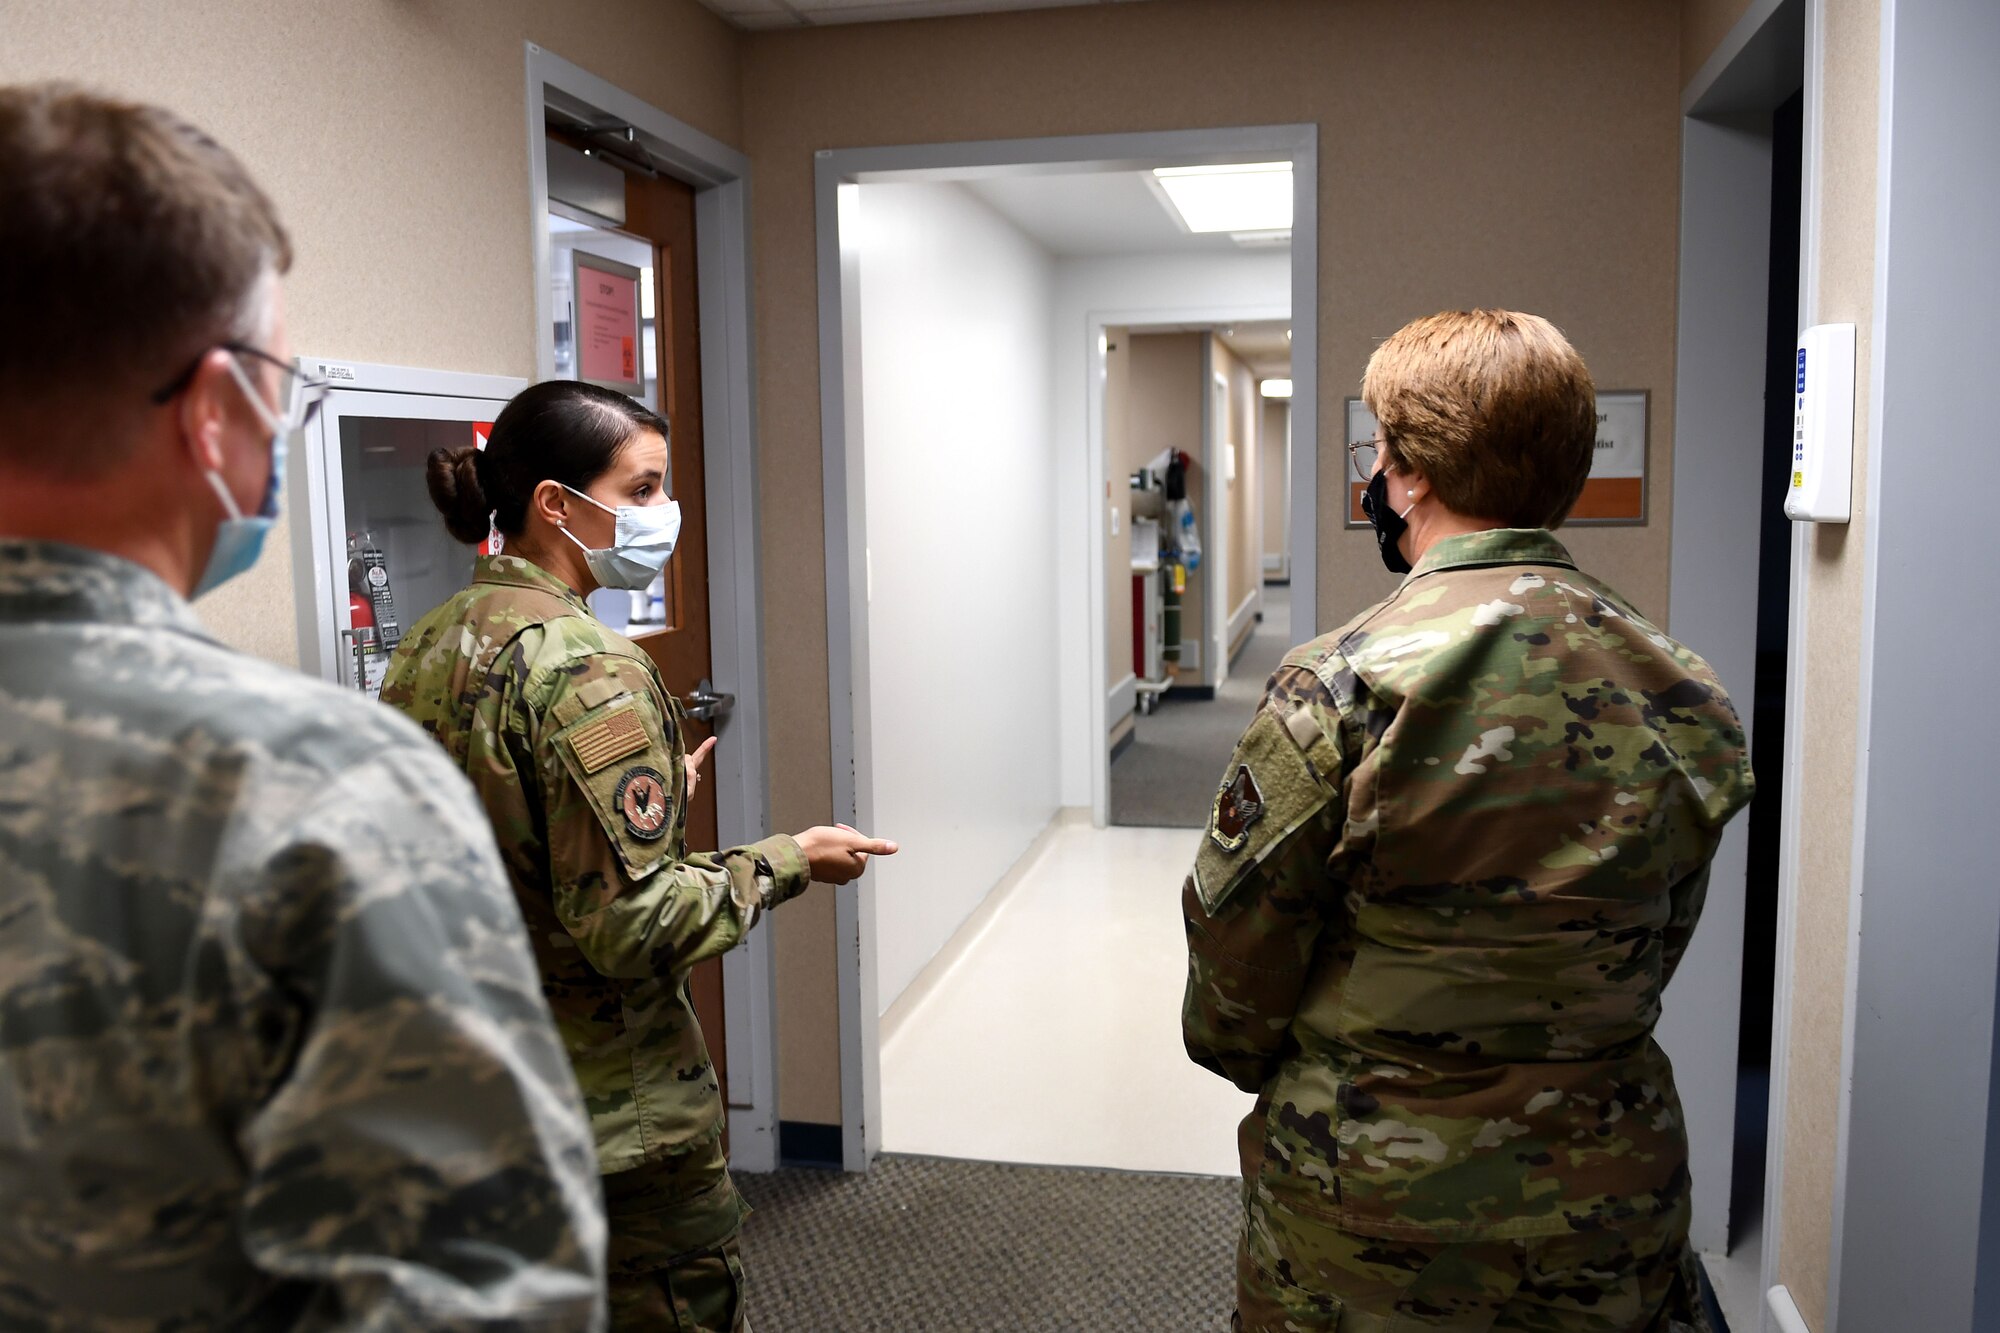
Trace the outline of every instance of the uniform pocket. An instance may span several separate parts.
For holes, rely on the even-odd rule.
[[[1231,1327],[1239,1333],[1339,1333],[1343,1326],[1343,1307],[1338,1298],[1329,1294],[1309,1292],[1265,1269],[1240,1245],[1237,1266],[1237,1307]]]
[[[746,1327],[745,1277],[736,1243],[732,1241],[728,1246],[695,1257],[662,1275],[669,1290],[676,1333],[736,1333]]]

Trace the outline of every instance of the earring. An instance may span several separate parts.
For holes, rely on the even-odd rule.
[[[1406,491],[1406,496],[1410,498],[1414,498],[1414,489],[1410,489]]]

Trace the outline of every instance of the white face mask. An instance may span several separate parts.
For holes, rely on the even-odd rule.
[[[562,487],[570,493],[615,517],[613,545],[602,550],[588,547],[563,525],[564,534],[583,551],[589,571],[602,587],[639,591],[647,588],[657,578],[672,555],[682,523],[681,508],[675,500],[652,506],[607,506],[571,486]]]

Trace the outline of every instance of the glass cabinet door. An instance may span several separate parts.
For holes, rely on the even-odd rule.
[[[372,695],[378,693],[390,653],[416,622],[469,583],[478,547],[454,539],[429,497],[425,470],[432,451],[457,449],[482,439],[503,402],[388,393],[336,391],[329,399],[310,472],[321,487],[314,566],[320,582],[320,674]]]

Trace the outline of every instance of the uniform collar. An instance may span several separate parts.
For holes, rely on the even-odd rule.
[[[0,623],[58,622],[151,626],[173,629],[209,638],[187,602],[148,569],[106,552],[58,543],[0,538]]]
[[[477,583],[531,589],[560,597],[588,612],[587,602],[563,581],[529,560],[515,555],[482,555],[476,558],[473,581]]]
[[[1408,577],[1412,580],[1445,569],[1491,566],[1531,565],[1552,565],[1575,569],[1575,563],[1569,552],[1548,530],[1501,528],[1443,538],[1432,545]]]

